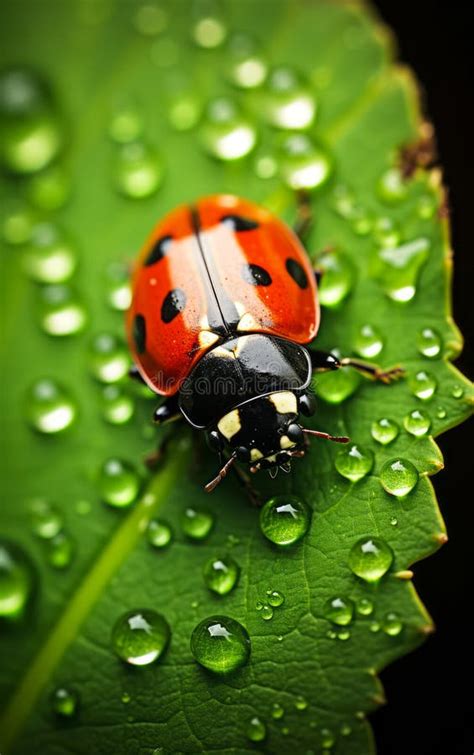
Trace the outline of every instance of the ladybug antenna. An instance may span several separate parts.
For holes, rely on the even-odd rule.
[[[236,456],[232,455],[226,462],[222,467],[215,478],[205,485],[204,490],[208,493],[212,492],[217,486],[226,476],[229,470],[232,466],[236,460]]]
[[[315,430],[308,429],[302,428],[303,433],[313,436],[318,437],[335,442],[340,443],[348,443],[350,440],[350,438],[346,436],[333,436],[327,433]]]

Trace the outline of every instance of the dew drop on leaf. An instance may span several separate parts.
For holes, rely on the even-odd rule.
[[[218,47],[223,44],[227,35],[227,29],[222,18],[210,15],[204,15],[196,20],[192,30],[192,35],[195,42],[199,47],[206,49],[213,49]]]
[[[336,468],[340,475],[353,482],[357,482],[368,474],[372,468],[374,461],[374,454],[368,449],[364,448],[358,444],[352,443],[347,445],[347,447],[342,449],[336,454],[335,463]]]
[[[403,459],[394,459],[396,460],[387,461],[383,466],[380,473],[380,480],[382,485],[386,492],[397,497],[403,497],[409,494],[413,489],[418,481],[419,475],[417,469],[410,461]]]
[[[383,575],[387,572],[391,565],[393,560],[393,552],[387,543],[379,537],[364,537],[355,543],[352,547],[349,554],[349,566],[353,573],[362,579],[367,582],[378,582]]]
[[[336,741],[334,733],[328,728],[323,728],[320,732],[321,740],[321,744],[323,748],[331,749],[334,745]]]
[[[77,692],[68,687],[60,686],[53,690],[50,698],[51,708],[55,715],[65,718],[71,718],[77,713],[79,704],[79,698]]]
[[[298,695],[295,700],[294,704],[296,709],[297,710],[301,712],[307,709],[308,707],[308,702],[302,695]]]
[[[385,633],[390,636],[398,636],[403,628],[403,624],[398,615],[393,612],[391,612],[386,615],[382,625],[382,628]]]
[[[269,499],[262,508],[260,514],[260,525],[263,535],[272,543],[282,546],[289,546],[300,540],[306,533],[309,527],[311,516],[310,510],[306,503],[298,497],[289,495],[281,495]]]
[[[30,511],[30,515],[33,533],[38,537],[42,539],[50,539],[54,537],[59,533],[63,526],[63,518],[61,513],[55,505],[46,499],[42,498],[38,498],[31,501],[29,507]]]
[[[356,351],[361,357],[368,358],[373,358],[380,354],[383,348],[384,344],[383,338],[378,328],[369,324],[364,324],[359,330],[356,335],[354,343],[354,347]]]
[[[315,388],[316,395],[329,404],[340,404],[352,395],[357,389],[360,383],[360,377],[354,369],[348,367],[344,367],[337,370],[316,374],[313,380],[313,384]],[[332,350],[333,355],[335,350]]]
[[[371,632],[375,634],[379,632],[381,628],[380,622],[376,621],[372,621],[369,625],[369,629]]]
[[[206,509],[188,506],[183,512],[181,516],[181,526],[184,534],[192,540],[199,541],[205,539],[210,533],[214,525],[214,517],[212,513]]]
[[[23,263],[25,273],[33,280],[40,283],[63,283],[70,279],[75,271],[77,264],[77,252],[75,246],[69,237],[60,229],[51,223],[42,223],[33,227],[30,240],[24,252]]]
[[[141,483],[140,477],[134,466],[128,462],[118,458],[114,457],[106,460],[102,466],[99,476],[98,483],[99,493],[102,500],[111,506],[118,508],[122,508],[130,506],[137,497]]]
[[[67,568],[70,566],[75,550],[75,545],[73,540],[67,532],[62,531],[46,541],[46,558],[49,565],[58,570],[62,570]]]
[[[291,189],[297,191],[301,190],[312,191],[321,187],[326,183],[332,173],[332,159],[326,149],[316,144],[305,134],[293,134],[285,139],[281,145],[278,163],[281,176],[285,184]]]
[[[256,716],[252,717],[247,725],[246,734],[248,739],[252,742],[262,742],[266,737],[266,725],[261,719]]]
[[[84,306],[78,296],[69,285],[60,284],[44,286],[40,292],[40,301],[39,320],[42,330],[49,335],[59,337],[73,335],[83,330],[87,321],[87,314]]]
[[[113,141],[118,144],[126,144],[131,143],[137,140],[142,136],[144,124],[142,115],[137,105],[132,102],[127,102],[116,108],[111,117],[108,127],[108,134]]]
[[[273,618],[274,612],[272,606],[267,604],[263,604],[260,610],[260,617],[265,621],[269,621]]]
[[[161,549],[166,547],[172,542],[173,536],[173,532],[170,525],[165,521],[161,519],[152,519],[148,524],[146,531],[148,541],[154,548]]]
[[[436,358],[440,353],[442,344],[441,337],[437,331],[431,328],[427,327],[419,331],[417,338],[417,346],[420,353],[427,358]]]
[[[196,661],[205,668],[216,673],[227,673],[235,670],[246,664],[250,655],[251,645],[249,636],[245,628],[237,621],[226,616],[210,616],[200,622],[193,631],[191,638],[191,651]]]
[[[404,419],[404,426],[407,432],[416,437],[420,437],[427,434],[431,426],[431,420],[428,414],[420,410],[416,409],[407,414]]]
[[[285,599],[282,593],[276,590],[268,589],[266,592],[266,599],[269,605],[273,607],[278,607],[283,604]]]
[[[235,588],[238,582],[240,574],[240,567],[234,559],[228,556],[223,556],[220,558],[211,558],[205,563],[203,571],[204,581],[207,587],[213,592],[220,595],[225,595]]]
[[[120,659],[132,665],[143,666],[154,662],[161,657],[168,645],[171,635],[171,630],[165,618],[159,613],[150,609],[138,609],[128,611],[118,618],[113,628],[111,638],[112,648]]]
[[[233,100],[226,98],[218,98],[208,103],[203,122],[200,129],[200,136],[204,149],[212,156],[225,162],[239,159],[251,152],[256,143],[257,135],[255,126],[246,116],[242,115],[238,107]]]
[[[264,119],[271,125],[283,129],[293,130],[306,129],[312,124],[316,114],[316,98],[300,74],[290,67],[280,66],[270,71],[266,82],[263,91],[259,92],[258,105]]]
[[[276,702],[272,704],[271,713],[271,715],[274,720],[279,720],[283,717],[285,712],[283,707],[280,703]]]
[[[162,184],[164,169],[161,159],[153,148],[141,142],[134,142],[120,147],[116,158],[114,173],[114,182],[119,192],[130,199],[140,199],[152,196]]]
[[[349,259],[344,253],[335,250],[326,252],[319,256],[317,260],[318,264],[324,272],[319,287],[319,298],[322,305],[329,308],[338,307],[351,291],[354,280],[354,274],[352,265]]]
[[[354,612],[354,602],[348,598],[340,596],[336,596],[326,601],[324,608],[324,615],[327,619],[340,626],[347,626],[352,620]]]
[[[31,426],[40,433],[47,434],[56,434],[70,427],[76,418],[77,414],[77,406],[66,390],[61,385],[51,378],[42,378],[34,383],[29,390],[26,397],[26,416]]]
[[[109,423],[113,425],[122,425],[128,423],[134,414],[135,410],[135,405],[133,400],[123,389],[116,385],[107,385],[102,389],[101,411],[103,418]]]
[[[414,374],[409,376],[408,381],[409,388],[413,395],[424,401],[431,399],[437,389],[437,382],[435,377],[431,373],[421,370]]]
[[[106,332],[95,335],[91,343],[89,355],[89,367],[92,374],[99,382],[107,384],[115,383],[123,379],[128,373],[131,364],[128,350],[122,340],[113,334]]]
[[[8,244],[14,246],[22,245],[30,240],[36,217],[29,206],[15,203],[3,209],[1,221],[1,238]]]
[[[377,254],[375,275],[388,297],[397,302],[404,303],[413,299],[416,293],[416,288],[420,270],[428,258],[430,247],[429,239],[422,237],[395,247],[382,247]]]
[[[408,196],[408,185],[398,168],[390,168],[381,175],[377,184],[377,193],[380,199],[387,204],[397,204],[403,201]]]
[[[345,628],[341,629],[338,629],[336,633],[337,635],[337,639],[344,641],[346,641],[351,638],[351,633],[349,629]]]
[[[15,620],[22,617],[32,594],[35,583],[35,569],[29,557],[21,547],[1,537],[0,542],[0,618]]]
[[[65,169],[57,165],[53,165],[38,173],[32,176],[29,180],[26,191],[27,196],[32,205],[38,209],[50,212],[61,209],[67,202],[70,196],[71,190],[71,185],[69,176]]]
[[[451,391],[451,395],[456,399],[461,399],[464,394],[464,389],[459,385],[454,385]]]
[[[359,598],[356,602],[355,606],[356,608],[356,613],[360,616],[368,616],[372,614],[374,609],[373,603],[370,599],[366,598]]]
[[[374,221],[373,230],[373,237],[377,245],[381,247],[392,248],[396,247],[400,244],[401,236],[400,231],[396,223],[392,218],[385,216],[380,216]]]
[[[272,178],[277,175],[278,167],[278,163],[275,157],[271,153],[264,151],[260,151],[260,153],[256,155],[253,165],[253,169],[256,176],[264,180]]]
[[[231,83],[243,89],[252,89],[261,85],[267,76],[268,68],[266,62],[260,54],[256,41],[251,37],[245,34],[240,33],[234,35],[229,39],[227,51],[228,53],[226,70],[227,76]]]
[[[395,421],[388,418],[381,418],[381,419],[374,421],[371,426],[371,434],[374,439],[375,440],[382,445],[387,445],[397,438],[399,431],[399,426]]]
[[[202,106],[200,101],[194,92],[181,92],[172,99],[168,107],[168,119],[172,127],[179,132],[185,132],[194,128],[199,121],[201,114]]]

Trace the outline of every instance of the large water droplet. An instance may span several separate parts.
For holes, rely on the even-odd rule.
[[[397,497],[403,497],[412,491],[418,481],[419,475],[415,466],[409,461],[402,459],[395,459],[384,464],[380,473],[380,480],[382,485],[386,492]]]
[[[395,421],[388,418],[381,418],[381,419],[374,421],[371,426],[371,433],[373,438],[382,445],[388,445],[394,440],[395,440],[399,433],[399,426]]]
[[[148,524],[146,532],[148,541],[153,547],[159,549],[164,548],[171,543],[173,536],[173,532],[170,525],[165,521],[161,519],[152,519]]]
[[[87,320],[86,311],[82,303],[71,287],[67,285],[50,285],[42,288],[40,292],[40,324],[43,331],[52,336],[68,336],[78,333],[85,327]]]
[[[69,176],[63,168],[57,165],[54,165],[31,177],[27,187],[27,196],[32,205],[40,210],[51,212],[62,208],[67,202],[70,196],[71,188]]]
[[[56,113],[51,92],[47,84],[34,71],[24,68],[10,68],[0,74],[0,158],[5,167],[12,172],[22,174],[33,173],[46,167],[58,153],[63,143],[62,125]]]
[[[232,100],[225,98],[220,98],[211,101],[207,106],[204,120],[200,130],[200,135],[203,146],[213,157],[225,161],[232,161],[241,158],[249,153],[255,146],[257,137],[254,125],[244,116],[240,112],[237,106]]]
[[[159,613],[150,609],[135,609],[127,612],[120,616],[113,627],[111,639],[113,649],[120,659],[132,665],[139,666],[147,665],[159,659],[163,654],[169,642],[171,635],[171,630],[165,618]]]
[[[58,716],[66,718],[71,718],[77,713],[79,702],[79,698],[77,692],[68,687],[61,686],[53,690],[50,700],[52,711]]]
[[[281,175],[288,188],[295,190],[316,190],[326,183],[332,171],[332,159],[326,150],[316,144],[305,134],[293,134],[285,139],[281,145],[279,162]]]
[[[352,620],[354,612],[354,605],[353,601],[345,597],[337,596],[330,599],[325,603],[324,614],[327,619],[340,626],[347,626]]]
[[[164,173],[163,164],[154,149],[142,142],[135,142],[122,146],[119,150],[115,168],[115,183],[118,190],[126,197],[136,199],[146,198],[154,194],[161,185]]]
[[[68,568],[71,563],[74,554],[75,548],[74,542],[69,534],[63,531],[62,531],[47,541],[47,548],[46,552],[49,565],[56,569],[61,570]]]
[[[130,367],[130,359],[128,351],[123,342],[113,334],[104,332],[95,336],[91,344],[89,365],[92,375],[101,382],[108,384],[118,382],[127,375]]]
[[[365,581],[370,582],[377,582],[387,572],[391,565],[393,560],[393,552],[386,542],[380,538],[374,537],[364,537],[353,545],[349,554],[349,566],[353,573]]]
[[[31,426],[36,430],[45,434],[54,434],[63,431],[73,423],[77,415],[77,406],[65,389],[53,379],[44,378],[35,382],[27,393],[26,408],[26,415]]]
[[[33,591],[35,580],[35,573],[34,568],[28,556],[19,546],[1,537],[0,542],[0,617],[14,620],[19,618],[23,615]]]
[[[337,370],[319,373],[316,373],[313,382],[316,394],[326,402],[332,404],[337,404],[341,403],[354,394],[358,387],[361,379],[357,372],[353,369],[348,367],[344,367]],[[332,349],[332,354],[336,351]]]
[[[247,726],[246,733],[248,739],[252,742],[262,742],[266,737],[266,726],[264,722],[256,716],[253,716],[250,720]]]
[[[251,89],[260,86],[266,78],[268,69],[265,61],[259,53],[258,46],[253,38],[245,34],[236,34],[231,37],[228,44],[227,65],[227,75],[231,82],[237,86],[244,89]]]
[[[377,185],[377,193],[381,200],[388,204],[396,204],[402,201],[407,197],[408,191],[408,185],[398,168],[390,168],[382,174]]]
[[[306,533],[309,527],[311,519],[311,511],[305,502],[295,496],[287,495],[281,495],[269,499],[262,508],[260,514],[260,525],[263,535],[274,544],[282,546],[292,545],[301,539]]]
[[[181,524],[184,534],[190,539],[199,541],[205,539],[210,533],[214,525],[214,516],[208,509],[194,507],[188,506],[181,515]]]
[[[316,115],[316,99],[299,73],[288,67],[281,66],[272,70],[267,79],[264,90],[258,94],[258,103],[264,118],[271,125],[284,129],[304,129],[310,126]]]
[[[416,409],[405,416],[404,421],[404,428],[412,435],[419,437],[427,434],[431,426],[431,419],[427,413]]]
[[[330,308],[338,306],[348,295],[352,288],[354,280],[354,273],[352,265],[348,257],[343,253],[336,250],[325,252],[318,259],[318,264],[324,272],[319,287],[319,298],[322,305]]]
[[[32,500],[29,507],[30,511],[32,527],[34,534],[43,539],[50,539],[56,536],[62,528],[63,524],[63,518],[61,513],[58,508],[47,500],[42,498]]]
[[[213,592],[220,595],[226,595],[237,585],[240,573],[240,567],[234,559],[228,556],[224,556],[221,558],[212,558],[208,560],[204,566],[203,573],[205,583],[208,588]]]
[[[426,238],[419,238],[397,247],[383,247],[378,251],[376,269],[376,276],[386,294],[393,300],[399,302],[408,302],[415,296],[418,277],[421,269],[428,258],[430,247],[430,241]]]
[[[353,482],[357,482],[369,473],[372,468],[374,460],[373,453],[368,449],[366,449],[357,444],[351,443],[347,447],[340,450],[337,454],[335,460],[335,465],[338,472],[347,479]]]
[[[140,489],[141,483],[140,477],[134,466],[128,462],[114,457],[106,460],[101,468],[98,483],[100,495],[103,501],[114,507],[121,508],[131,505],[136,498]]]
[[[430,373],[422,370],[408,377],[408,384],[411,391],[417,398],[425,401],[431,399],[437,388],[437,382],[435,377]]]
[[[250,654],[251,646],[249,635],[244,627],[234,619],[224,616],[211,616],[198,624],[193,631],[191,638],[191,651],[196,661],[205,668],[216,673],[225,673],[233,671],[247,663]]]
[[[427,358],[435,358],[440,355],[442,343],[441,337],[437,331],[431,328],[426,327],[419,332],[417,338],[417,346],[420,353]]]
[[[41,223],[32,229],[30,242],[25,250],[23,262],[25,271],[29,277],[38,282],[55,284],[64,282],[70,279],[77,267],[77,252],[73,243],[65,233],[56,226],[50,223]]]
[[[355,349],[359,355],[365,358],[373,358],[380,354],[384,346],[383,338],[378,328],[369,324],[366,324],[361,327],[357,333],[354,344]]]

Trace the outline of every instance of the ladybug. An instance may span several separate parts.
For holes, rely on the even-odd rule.
[[[174,209],[156,225],[138,258],[133,277],[131,305],[126,320],[128,342],[135,363],[134,374],[165,399],[153,416],[159,425],[182,416],[195,429],[205,431],[210,447],[219,453],[222,467],[216,477],[204,487],[210,493],[237,461],[248,466],[251,472],[267,468],[273,476],[280,468],[288,472],[292,458],[304,456],[309,434],[342,443],[350,439],[302,427],[299,416],[312,416],[316,407],[310,386],[314,370],[333,370],[349,365],[385,383],[401,374],[399,367],[385,372],[373,365],[319,351],[309,351],[307,347],[316,337],[320,322],[316,274],[300,238],[310,219],[307,201],[300,204],[299,228],[294,231],[268,210],[249,201],[229,195],[214,195]]]

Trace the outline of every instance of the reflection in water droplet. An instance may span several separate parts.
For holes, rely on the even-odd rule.
[[[304,129],[310,126],[316,115],[316,100],[303,78],[294,70],[288,67],[281,66],[272,70],[268,77],[263,91],[259,93],[258,105],[261,109],[262,115],[269,124],[284,129]]]
[[[423,370],[422,370],[408,377],[408,384],[411,391],[416,397],[426,401],[432,398],[437,388],[437,382],[435,377],[429,373]]]
[[[274,544],[282,546],[292,545],[301,539],[308,530],[311,518],[311,511],[305,502],[295,496],[287,495],[281,495],[269,499],[262,508],[260,514],[260,525],[263,535]]]
[[[346,597],[338,596],[327,600],[324,607],[324,615],[327,619],[340,626],[346,626],[352,621],[354,610],[354,602]]]
[[[441,406],[437,409],[436,414],[437,418],[440,419],[444,419],[447,415],[447,413],[443,406],[442,408]]]
[[[365,581],[370,582],[377,582],[387,572],[391,565],[393,560],[393,552],[386,542],[380,538],[374,537],[365,537],[356,542],[351,549],[349,556],[349,566],[353,573]]]
[[[373,454],[369,449],[365,449],[359,445],[351,443],[337,453],[335,460],[335,467],[340,474],[347,479],[353,482],[357,482],[369,473],[372,468],[374,460]]]
[[[73,423],[77,415],[77,407],[67,391],[54,380],[49,378],[44,378],[35,382],[28,392],[26,402],[26,415],[29,422],[34,429],[45,434],[54,434],[63,431]]]
[[[35,535],[43,539],[48,539],[52,538],[58,534],[62,528],[63,524],[63,518],[61,513],[58,508],[47,500],[42,498],[31,500],[30,507],[32,529]]]
[[[204,120],[201,126],[200,135],[202,143],[207,152],[216,158],[225,161],[231,161],[239,159],[251,152],[255,145],[257,136],[255,126],[244,116],[240,112],[237,106],[232,100],[225,98],[220,98],[211,101],[207,106]]]
[[[397,497],[403,497],[412,491],[418,481],[418,472],[415,466],[409,461],[402,459],[396,459],[385,463],[382,468],[380,474],[380,480],[382,485],[386,492]]]
[[[204,566],[203,573],[205,584],[211,591],[219,595],[225,595],[235,588],[238,582],[240,574],[240,567],[234,559],[228,556],[220,558],[212,558],[208,560]]]
[[[372,423],[371,430],[372,437],[379,443],[383,445],[388,445],[394,440],[395,440],[399,433],[399,425],[394,421],[387,418],[382,418]]]
[[[40,292],[40,324],[43,331],[52,336],[68,336],[78,333],[86,326],[87,316],[84,306],[71,287],[67,285],[50,285],[42,288]]]
[[[163,165],[155,150],[141,142],[134,142],[120,147],[115,166],[115,184],[118,190],[126,197],[136,199],[146,198],[154,194],[162,183],[164,172]]]
[[[27,186],[27,196],[32,205],[40,210],[49,211],[55,211],[63,207],[67,202],[70,195],[71,189],[69,176],[63,168],[56,165],[47,168],[43,171],[31,177]]]
[[[70,688],[61,686],[56,688],[53,692],[50,699],[52,711],[57,715],[61,717],[70,718],[74,716],[77,712],[79,701],[78,694]]]
[[[191,638],[191,651],[196,661],[205,668],[216,673],[225,673],[233,671],[247,663],[251,648],[250,638],[245,628],[238,622],[226,616],[211,616],[198,624],[193,631]]]
[[[427,413],[416,409],[405,416],[404,421],[404,428],[412,435],[418,437],[426,435],[431,426],[431,419]]]
[[[390,521],[391,526],[395,526],[394,527],[398,525],[398,519],[396,517],[392,517],[390,520]]]
[[[390,612],[386,616],[383,622],[382,628],[385,633],[386,634],[394,637],[399,635],[403,628],[403,624],[400,619],[396,613]]]
[[[118,458],[114,457],[106,460],[103,464],[99,474],[98,485],[100,496],[103,501],[114,507],[121,508],[130,506],[138,495],[141,483],[140,477],[134,466],[128,462]]]
[[[77,267],[77,252],[71,240],[58,227],[48,223],[41,223],[32,229],[30,242],[25,250],[23,262],[26,274],[35,281],[42,283],[63,283],[71,277]]]
[[[136,609],[127,612],[120,616],[113,627],[111,639],[112,647],[120,659],[132,665],[139,666],[149,665],[161,657],[169,643],[171,631],[166,619],[159,613],[150,609]]]
[[[420,353],[427,358],[434,358],[440,355],[442,343],[441,338],[438,332],[432,328],[426,327],[419,332],[417,338],[417,346]]]
[[[130,359],[128,351],[124,343],[117,337],[110,333],[104,332],[95,336],[91,343],[89,364],[92,375],[101,382],[107,384],[118,382],[127,375],[130,367]]]
[[[56,569],[61,570],[68,568],[70,565],[74,554],[75,546],[74,542],[69,534],[63,531],[62,531],[47,541],[47,560],[50,566]]]
[[[246,734],[248,739],[253,742],[261,742],[265,739],[266,735],[266,725],[255,715],[249,722],[247,726]]]
[[[386,294],[393,300],[399,302],[408,302],[415,296],[417,282],[421,268],[428,258],[430,247],[430,241],[426,238],[419,238],[397,247],[383,247],[378,251],[376,269],[375,274]]]
[[[358,615],[363,616],[368,616],[372,614],[374,609],[373,603],[370,599],[366,598],[361,598],[356,601],[356,611]]]
[[[133,400],[123,389],[116,385],[109,385],[104,387],[102,393],[101,412],[104,419],[112,425],[122,425],[128,423],[132,417],[135,411],[135,405]]]
[[[181,515],[181,526],[184,534],[189,538],[193,540],[203,540],[209,535],[214,525],[214,517],[212,513],[206,509],[188,506]]]
[[[367,323],[360,328],[355,338],[354,347],[357,353],[364,358],[372,358],[381,353],[384,344],[382,336],[378,328]]]
[[[408,191],[408,185],[398,168],[391,168],[384,172],[377,183],[377,193],[380,199],[388,204],[396,204],[402,201],[407,197]]]
[[[25,552],[17,545],[1,537],[0,542],[0,618],[15,620],[22,617],[32,594],[35,582],[35,573],[34,566]]]
[[[347,296],[350,292],[352,288],[354,280],[354,273],[352,265],[347,255],[341,252],[335,250],[326,252],[318,257],[318,264],[324,272],[319,287],[319,298],[322,305],[328,307],[337,307]]]
[[[280,147],[280,172],[283,180],[290,189],[297,190],[311,190],[318,189],[326,183],[332,171],[332,159],[326,150],[315,144],[306,134],[295,134],[286,138]]]

